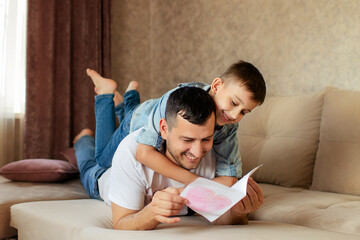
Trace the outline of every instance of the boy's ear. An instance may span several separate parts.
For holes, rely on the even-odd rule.
[[[219,87],[223,85],[223,82],[221,78],[218,78],[214,79],[211,85],[211,90],[215,95],[216,93],[217,92]]]
[[[162,117],[159,123],[160,130],[161,136],[165,141],[167,139],[168,127],[166,120],[163,118]]]

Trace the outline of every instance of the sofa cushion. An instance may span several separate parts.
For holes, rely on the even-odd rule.
[[[342,90],[334,88],[328,88],[325,94],[320,133],[320,142],[314,170],[314,177],[312,187],[315,190],[328,191],[340,193],[360,195],[360,114],[360,91]]]
[[[4,166],[0,170],[0,175],[8,179],[16,181],[42,182],[59,182],[79,177],[79,173],[77,167],[76,167],[67,161],[60,160],[46,159],[28,159],[12,162]]]
[[[68,181],[64,183],[41,183],[19,182],[14,182],[4,178],[0,176],[0,239],[7,238],[16,235],[16,230],[10,227],[10,207],[14,204],[18,203],[35,201],[46,200],[70,199],[89,198],[85,190],[81,184],[79,179],[73,180]]]
[[[251,219],[266,221],[274,221],[293,224],[330,231],[358,235],[360,238],[360,196],[355,196],[343,194],[307,190],[299,188],[287,188],[273,185],[261,184],[264,194],[264,203],[259,210],[250,215]]]
[[[284,240],[292,239],[296,240],[310,239],[308,240],[322,239],[337,240],[358,239],[358,236],[328,232],[320,230],[281,223],[254,221],[245,226],[215,226],[210,223],[200,216],[182,217],[180,222],[172,225],[164,224],[160,224],[155,231],[120,231],[112,229],[112,220],[111,209],[104,203],[97,200],[90,199],[84,200],[52,201],[27,203],[14,205],[11,210],[12,226],[18,229],[19,239],[26,240],[41,239],[64,240],[62,239],[75,240],[93,240],[102,239],[113,240],[124,239],[141,240],[145,239],[150,240],[175,240],[192,239],[203,240],[236,239],[254,239],[271,240],[275,239]]]
[[[252,168],[263,163],[263,167],[253,174],[253,178],[258,182],[274,184],[289,187],[309,187],[312,181],[313,168],[317,150],[319,138],[320,121],[323,102],[323,92],[300,96],[274,97],[267,98],[263,105],[256,108],[242,119],[239,124],[238,135],[240,152],[243,164],[243,172],[247,174]]]

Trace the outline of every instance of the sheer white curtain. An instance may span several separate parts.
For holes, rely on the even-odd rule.
[[[18,160],[22,157],[23,131],[23,125],[25,102],[25,75],[26,59],[25,55],[26,51],[26,26],[27,0],[0,0],[0,166],[12,161]]]

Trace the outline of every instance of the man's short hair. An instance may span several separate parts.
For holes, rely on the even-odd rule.
[[[186,120],[193,124],[199,125],[203,125],[209,119],[216,108],[213,100],[211,96],[204,90],[200,88],[196,87],[180,87],[171,93],[168,99],[166,108],[165,117],[168,124],[169,130],[170,130],[175,126],[176,122],[175,120],[177,115],[179,115]]]

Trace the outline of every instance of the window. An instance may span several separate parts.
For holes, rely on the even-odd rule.
[[[26,34],[27,0],[0,0],[0,166],[12,161],[22,158],[23,134],[23,121],[25,109],[25,83],[26,61]]]
[[[1,100],[0,107],[1,105],[0,111],[3,113],[23,113],[25,104],[25,88],[26,42],[26,26],[27,0],[1,0],[0,3],[0,52],[0,96]]]

